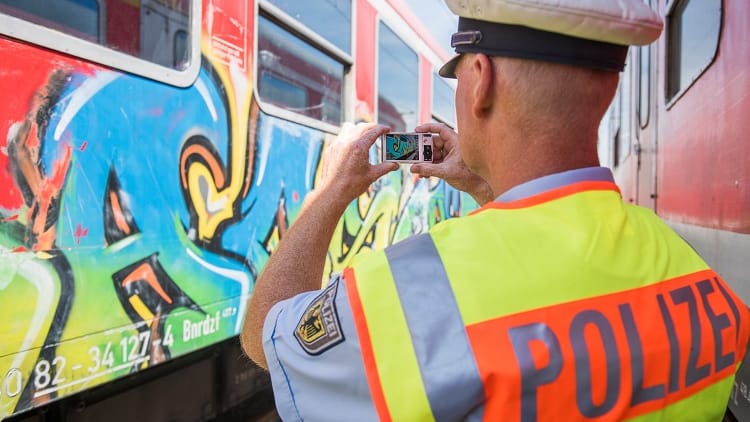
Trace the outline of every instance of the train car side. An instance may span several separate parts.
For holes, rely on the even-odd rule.
[[[750,273],[746,255],[750,247],[750,162],[747,157],[750,153],[750,121],[747,117],[750,106],[750,50],[746,48],[749,34],[750,8],[743,2],[664,0],[649,2],[665,18],[665,33],[654,46],[631,50],[628,66],[622,76],[617,99],[607,114],[600,131],[600,143],[604,162],[613,165],[625,199],[652,209],[689,242],[746,301],[750,304]],[[729,408],[740,421],[750,417],[750,372],[746,364],[738,375]]]
[[[404,124],[447,117],[435,111],[435,69],[447,56],[419,23],[389,2],[361,0],[331,4],[342,26],[308,18],[317,2],[298,4],[276,1],[182,0],[55,0],[62,4],[43,7],[31,0],[23,10],[4,0],[0,10],[0,90],[7,98],[0,106],[0,302],[0,417],[59,420],[139,417],[181,420],[212,419],[255,394],[268,394],[268,379],[241,356],[236,338],[255,279],[316,182],[321,154],[344,121],[386,121],[386,115]],[[355,253],[385,246],[447,218],[469,212],[477,204],[439,180],[417,180],[405,168],[377,182],[371,190],[350,205],[338,227],[328,255],[327,274],[343,268]],[[392,39],[416,59],[414,101],[390,97],[379,51],[385,39]],[[55,24],[55,12],[65,2],[92,19],[86,27],[75,19]],[[344,41],[332,34],[346,33]]]

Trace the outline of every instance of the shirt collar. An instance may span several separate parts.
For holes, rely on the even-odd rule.
[[[496,198],[494,202],[510,202],[519,200],[570,184],[586,181],[607,181],[615,183],[611,170],[605,167],[586,167],[548,175],[525,182],[510,189]]]

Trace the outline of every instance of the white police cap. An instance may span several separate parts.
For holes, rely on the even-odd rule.
[[[642,0],[445,0],[449,8],[459,16],[458,32],[453,34],[451,42],[458,54],[440,69],[440,76],[455,78],[455,68],[461,53],[482,53],[493,56],[504,56],[549,61],[615,71],[622,71],[627,53],[628,46],[649,44],[658,38],[663,28],[663,20]]]

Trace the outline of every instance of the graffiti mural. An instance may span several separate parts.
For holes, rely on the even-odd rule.
[[[299,212],[306,194],[314,188],[322,152],[333,135],[264,113],[252,97],[250,65],[210,54],[206,46],[198,78],[189,88],[179,89],[0,38],[0,63],[13,63],[13,67],[0,66],[0,90],[6,97],[0,105],[0,367],[0,418],[110,381],[238,335],[255,278]],[[383,247],[475,208],[475,203],[438,180],[416,179],[406,167],[375,182],[365,194],[350,204],[338,226],[328,254],[326,274],[341,270],[356,254]]]
[[[8,193],[2,206],[0,303],[5,323],[0,361],[6,387],[0,397],[4,415],[116,378],[237,334],[246,302],[256,269],[239,248],[225,247],[224,229],[241,219],[241,202],[248,193],[251,173],[247,123],[239,137],[231,119],[241,120],[228,108],[231,97],[221,75],[207,64],[190,90],[176,90],[148,80],[108,71],[49,64],[46,80],[32,88],[25,116],[7,126],[3,190]]]

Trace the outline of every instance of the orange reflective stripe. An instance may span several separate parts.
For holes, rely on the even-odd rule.
[[[374,405],[381,421],[386,421],[390,422],[391,418],[380,381],[369,332],[357,286],[355,274],[352,268],[346,268],[343,273],[344,282],[345,282],[356,328],[360,343],[361,351],[369,387]]]
[[[650,413],[689,396],[732,375],[743,356],[748,340],[748,311],[713,271],[706,270],[639,288],[533,310],[473,324],[467,327],[486,392],[485,420],[554,420],[561,414],[576,419],[620,420]]]
[[[567,185],[518,200],[509,202],[491,202],[472,212],[468,215],[472,215],[490,209],[516,209],[529,207],[557,199],[577,193],[587,191],[598,191],[607,190],[614,191],[620,194],[620,190],[614,183],[606,181],[585,181]]]

